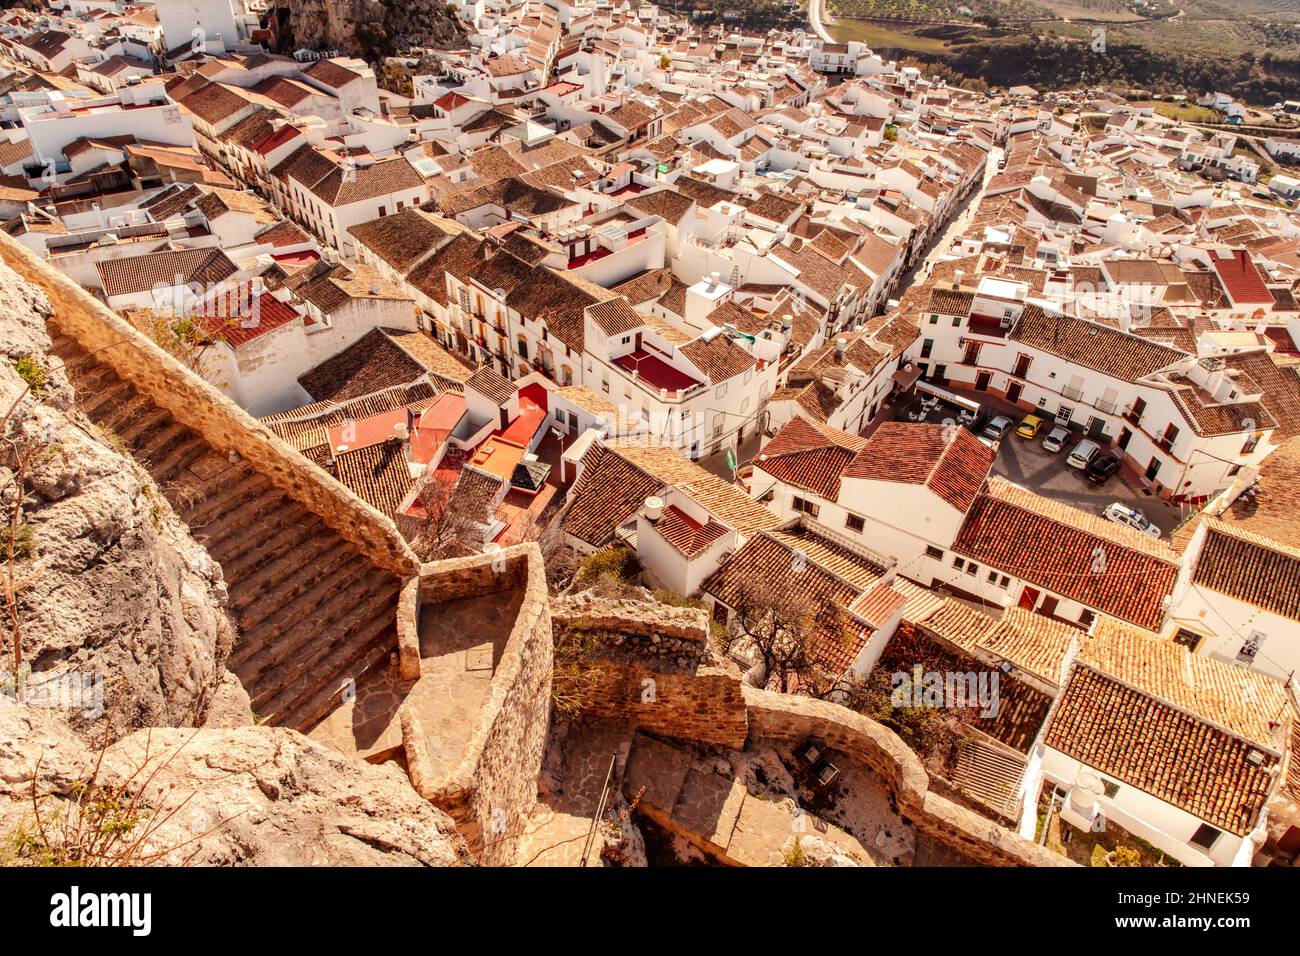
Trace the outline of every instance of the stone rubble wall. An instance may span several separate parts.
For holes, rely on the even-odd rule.
[[[746,686],[743,690],[749,713],[750,726],[758,736],[797,743],[812,738],[867,765],[892,788],[901,815],[918,829],[982,866],[1074,866],[1073,862],[930,790],[930,779],[915,753],[892,731],[876,722],[836,704],[793,695],[779,694]]]
[[[673,607],[641,601],[604,599],[585,595],[554,600],[550,610],[555,629],[595,635],[601,646],[593,666],[600,676],[597,685],[582,703],[581,712],[592,716],[627,720],[654,734],[742,749],[749,729],[739,678],[716,663],[707,643],[709,628],[708,616],[702,609]]]
[[[421,567],[416,601],[405,599],[403,608],[413,603],[417,622],[421,605],[524,587],[525,594],[513,628],[494,673],[474,731],[458,766],[440,779],[431,779],[423,737],[416,721],[402,719],[404,748],[413,783],[420,793],[451,816],[472,851],[483,865],[512,865],[519,837],[537,801],[538,779],[550,723],[553,646],[547,587],[541,552],[535,543],[526,543],[490,554],[426,563]]]
[[[380,566],[404,578],[416,573],[419,562],[390,519],[357,497],[335,479],[293,449],[213,386],[200,378],[155,343],[67,277],[39,259],[7,235],[0,235],[0,255],[21,277],[45,293],[52,308],[52,321],[105,364],[219,451],[237,453],[274,484],[323,519],[325,523]]]

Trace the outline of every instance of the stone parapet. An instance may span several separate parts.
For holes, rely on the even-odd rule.
[[[325,523],[379,566],[403,578],[415,574],[419,561],[391,521],[282,440],[215,388],[66,276],[49,266],[7,235],[0,235],[0,255],[21,277],[44,292],[52,307],[51,321],[121,377],[222,453],[236,453],[277,487],[322,518]]]

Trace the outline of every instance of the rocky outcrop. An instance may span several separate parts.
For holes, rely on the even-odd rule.
[[[319,50],[336,49],[344,53],[374,56],[391,54],[414,46],[439,49],[459,47],[467,43],[463,28],[448,4],[432,0],[285,0],[295,46]]]
[[[53,690],[68,704],[67,718],[84,731],[107,720],[111,738],[145,726],[192,726],[203,722],[222,678],[235,635],[223,609],[226,596],[221,570],[179,520],[150,476],[77,410],[62,363],[50,354],[46,298],[0,261],[0,418],[9,413],[0,444],[0,500],[7,527],[18,493],[23,495],[14,573],[18,581],[17,612],[23,663],[34,672],[26,691],[40,695],[41,675],[59,672],[79,675]],[[12,623],[6,613],[0,671],[13,671]]]
[[[127,797],[139,799],[138,817],[119,845],[143,838],[133,861],[158,864],[299,866],[460,865],[469,862],[464,844],[449,817],[417,795],[403,771],[396,764],[374,765],[349,759],[288,728],[190,729],[138,730],[99,754],[75,736],[55,713],[0,701],[0,833],[32,832],[36,810],[46,819],[76,819],[78,784],[114,787],[128,782]],[[56,827],[38,845],[60,848],[63,831]],[[0,850],[14,853],[13,843]]]

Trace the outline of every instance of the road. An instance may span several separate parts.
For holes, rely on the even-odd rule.
[[[827,0],[809,0],[809,23],[814,34],[827,43],[833,42],[833,38],[823,22],[821,7]]]
[[[969,226],[990,181],[997,172],[998,164],[1004,154],[1001,148],[995,147],[990,150],[981,182],[963,201],[957,212],[943,229],[930,242],[923,256],[915,262],[903,276],[894,298],[900,298],[911,284],[926,279],[935,264],[945,255],[952,244]]]

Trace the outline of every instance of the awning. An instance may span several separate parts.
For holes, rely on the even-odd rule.
[[[905,391],[910,390],[915,384],[921,375],[921,371],[919,366],[913,363],[910,363],[905,366],[895,371],[892,376],[893,381],[900,391]]]

